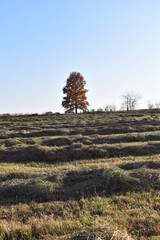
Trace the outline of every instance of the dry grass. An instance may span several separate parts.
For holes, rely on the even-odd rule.
[[[160,240],[160,154],[160,113],[156,111],[137,111],[128,113],[123,112],[91,114],[38,116],[39,115],[9,116],[1,116],[0,141],[0,240],[37,239],[47,239],[97,240],[104,239],[111,240],[152,239]]]

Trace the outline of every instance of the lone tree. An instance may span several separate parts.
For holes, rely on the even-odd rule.
[[[126,108],[127,111],[130,111],[135,109],[137,105],[139,100],[141,97],[140,95],[133,92],[129,92],[125,93],[122,97],[123,100],[122,107]]]
[[[79,109],[85,112],[85,111],[89,111],[88,110],[87,106],[89,106],[89,104],[87,100],[86,93],[88,90],[84,88],[86,82],[83,77],[79,72],[72,72],[66,82],[66,86],[63,89],[63,94],[67,95],[63,97],[62,106],[67,110],[64,112],[68,113],[72,113],[73,112],[77,113]]]

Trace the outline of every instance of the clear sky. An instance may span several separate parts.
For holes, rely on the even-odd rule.
[[[9,0],[5,1],[0,1],[0,113],[18,113],[56,111],[63,112],[61,105],[63,96],[62,89],[65,84],[67,78],[72,71],[79,71],[84,77],[87,83],[86,87],[89,91],[87,95],[91,108],[103,107],[107,104],[114,104],[120,107],[121,95],[127,91],[134,91],[142,95],[141,105],[138,106],[143,108],[148,100],[160,101],[160,0],[22,0]]]

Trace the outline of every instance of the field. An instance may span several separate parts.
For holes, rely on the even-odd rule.
[[[160,113],[157,109],[150,111],[116,112],[111,113],[65,114],[42,115],[19,115],[15,116],[1,115],[0,120],[0,240],[23,239],[68,240],[110,240],[152,239],[156,240],[160,239]]]

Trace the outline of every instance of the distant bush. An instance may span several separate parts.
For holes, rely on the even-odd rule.
[[[98,113],[104,112],[103,108],[99,108],[95,111]]]
[[[47,116],[53,115],[53,112],[49,111],[50,112],[45,112],[44,115],[49,115]]]

